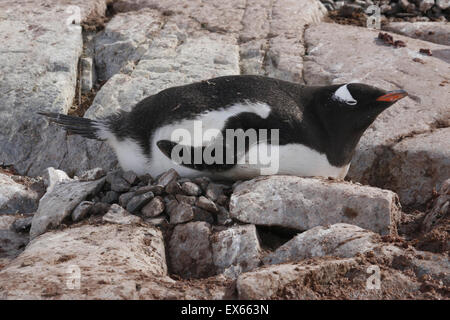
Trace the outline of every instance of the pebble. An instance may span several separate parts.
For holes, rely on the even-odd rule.
[[[165,206],[164,202],[162,198],[158,196],[154,198],[147,204],[141,209],[141,212],[144,217],[155,217],[164,212]]]
[[[146,193],[134,196],[127,204],[126,209],[131,213],[136,213],[140,210],[148,203],[154,198],[154,194],[152,192],[148,192]]]
[[[202,194],[202,191],[200,187],[196,184],[192,182],[184,182],[182,185],[182,189],[185,194],[192,196],[198,196]]]
[[[189,205],[185,203],[182,202],[177,204],[178,205],[171,210],[170,211],[170,223],[173,224],[178,224],[186,222],[193,220],[194,216],[194,212],[192,206]]]
[[[80,221],[87,217],[92,208],[94,204],[93,202],[89,201],[82,201],[73,211],[71,215],[73,221],[76,222]]]
[[[16,219],[13,223],[12,226],[13,230],[19,233],[28,232],[31,226],[32,221],[33,217],[31,215],[30,217]]]
[[[199,197],[196,203],[196,206],[205,210],[213,213],[217,213],[218,211],[218,209],[215,203],[207,198],[203,196]]]
[[[169,170],[161,175],[158,179],[157,185],[159,185],[163,187],[164,188],[171,182],[175,180],[179,177],[178,173],[173,169],[169,169]]]

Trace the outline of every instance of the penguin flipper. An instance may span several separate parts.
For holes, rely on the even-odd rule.
[[[175,162],[180,165],[196,170],[201,171],[225,171],[230,169],[236,164],[228,164],[208,163],[204,161],[203,156],[206,146],[201,146],[197,147],[182,145],[169,140],[159,140],[156,144],[163,154],[167,156],[171,160]],[[202,154],[201,161],[195,161],[195,154]],[[178,148],[175,151],[174,148]]]
[[[61,126],[67,131],[73,134],[81,135],[82,136],[91,139],[99,140],[103,141],[103,139],[99,136],[98,132],[102,126],[102,123],[98,121],[85,118],[66,115],[57,113],[47,112],[38,112],[38,114],[42,115],[48,118],[52,122],[56,123]]]

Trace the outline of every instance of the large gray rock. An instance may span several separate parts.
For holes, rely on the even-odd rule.
[[[136,299],[140,297],[139,287],[151,286],[152,281],[142,281],[143,278],[151,279],[156,277],[163,280],[167,274],[165,259],[164,241],[160,231],[152,227],[146,227],[107,224],[103,225],[84,225],[59,231],[51,231],[32,241],[21,255],[0,272],[0,296],[4,299],[105,299]],[[156,288],[165,286],[159,283]],[[147,292],[147,298],[152,297]]]
[[[40,174],[43,169],[49,166],[60,167],[68,155],[66,133],[47,124],[36,112],[47,111],[66,113],[72,105],[76,86],[78,59],[82,50],[82,39],[80,22],[90,14],[104,13],[106,8],[105,0],[73,0],[65,3],[50,1],[37,3],[21,0],[19,1],[1,1],[0,6],[0,32],[3,45],[0,51],[0,85],[1,89],[0,114],[0,160],[6,164],[13,164],[20,174],[34,176]],[[79,10],[69,5],[78,6]]]
[[[238,275],[243,272],[249,271],[259,266],[261,259],[261,250],[257,233],[257,231],[254,225],[243,225],[229,228],[225,230],[215,233],[211,238],[213,256],[213,260],[218,274],[222,273],[227,276],[233,278],[237,278]]]
[[[293,282],[301,283],[310,278],[318,279],[323,285],[343,276],[350,270],[358,264],[354,259],[343,259],[341,260],[331,260],[312,265],[288,264],[275,265],[242,274],[237,280],[237,287],[239,299],[252,300],[269,299],[275,295],[287,285]]]
[[[241,183],[235,189],[230,200],[230,213],[232,217],[241,221],[258,225],[279,226],[305,231],[316,226],[343,223],[354,224],[381,234],[395,234],[400,212],[397,196],[391,191],[356,184],[319,179],[304,178],[292,176],[272,176],[258,178]]]
[[[65,218],[69,216],[79,203],[83,201],[89,195],[97,193],[104,183],[105,179],[103,178],[95,181],[81,182],[76,180],[57,183],[52,190],[44,195],[40,200],[38,209],[33,218],[30,234],[31,239],[35,238],[48,230],[48,229],[57,227]]]
[[[325,227],[319,226],[313,228],[298,235],[280,247],[274,252],[266,256],[263,260],[265,264],[275,264],[306,259],[314,257],[330,256],[342,258],[349,258],[353,257],[359,253],[363,253],[372,249],[379,244],[380,238],[377,234],[353,225],[340,223]]]
[[[419,198],[405,197],[404,190],[414,193],[431,194],[433,185],[438,185],[449,176],[435,176],[423,186],[416,183],[421,167],[416,167],[409,171],[409,175],[399,175],[402,164],[411,161],[407,152],[403,156],[405,161],[391,164],[391,170],[386,170],[384,159],[388,158],[397,143],[406,137],[433,131],[437,127],[448,126],[450,111],[448,104],[450,97],[449,84],[444,70],[448,70],[449,48],[445,46],[397,35],[394,39],[404,41],[408,46],[401,48],[387,46],[377,39],[378,31],[351,26],[325,23],[308,28],[304,34],[308,50],[304,66],[305,81],[310,85],[321,85],[354,81],[362,82],[388,90],[397,89],[405,89],[410,95],[381,114],[363,136],[354,155],[348,176],[352,179],[363,183],[390,189],[400,194],[400,200],[408,206],[424,204],[425,197]],[[445,171],[446,163],[439,160],[445,158],[449,148],[448,139],[440,142],[440,149],[434,149],[430,146],[417,146],[418,149],[423,148],[423,156],[434,162],[433,166]],[[420,48],[430,48],[434,56],[419,54]],[[396,183],[390,184],[393,179]]]
[[[383,30],[391,31],[400,34],[410,37],[432,42],[439,44],[446,45],[450,45],[450,24],[447,22],[417,22],[413,23],[407,22],[391,22],[388,24],[383,26]]]
[[[10,214],[19,212],[22,213],[29,213],[34,212],[37,208],[39,197],[37,192],[22,184],[16,182],[8,175],[0,173],[0,214]]]
[[[211,245],[210,241],[211,227],[207,222],[190,222],[175,227],[170,239],[168,251],[169,255],[169,260],[172,272],[179,275],[184,278],[200,278],[214,275],[215,271],[213,262]]]

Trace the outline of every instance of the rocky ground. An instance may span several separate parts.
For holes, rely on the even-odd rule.
[[[6,299],[28,298],[39,299],[189,299],[450,299],[449,233],[450,229],[450,33],[448,0],[380,1],[383,31],[365,28],[363,11],[371,1],[327,1],[305,0],[160,1],[144,0],[1,1],[0,6],[0,35],[3,44],[0,54],[0,162],[0,297]],[[230,74],[260,74],[312,85],[340,83],[355,80],[388,89],[405,89],[410,95],[382,114],[362,137],[346,181],[281,176],[263,177],[232,183],[201,178],[189,180],[170,170],[160,177],[141,176],[118,170],[116,159],[107,145],[68,134],[36,115],[37,110],[68,113],[91,118],[110,114],[120,108],[130,110],[136,102],[167,87]]]

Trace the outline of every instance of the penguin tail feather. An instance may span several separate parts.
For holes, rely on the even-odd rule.
[[[80,117],[71,116],[57,113],[45,112],[38,112],[38,114],[45,116],[52,122],[56,123],[64,128],[68,132],[74,134],[80,135],[87,138],[92,139],[104,141],[105,139],[101,137],[101,132],[105,130],[105,125],[103,122]]]

